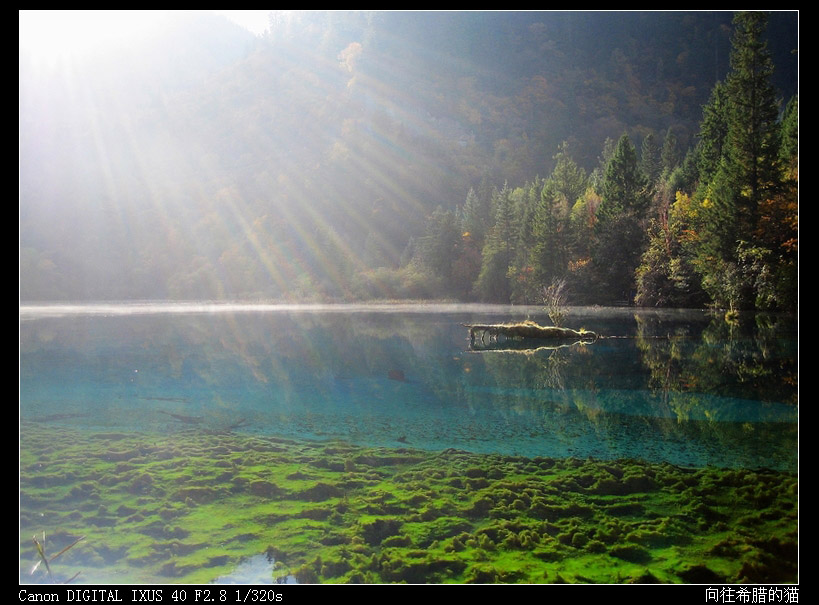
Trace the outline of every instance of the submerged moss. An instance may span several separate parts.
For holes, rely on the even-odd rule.
[[[270,576],[293,576],[299,582],[359,583],[364,582],[583,582],[796,582],[798,577],[797,476],[764,470],[686,469],[632,460],[603,461],[483,455],[454,450],[435,453],[406,449],[367,448],[348,445],[190,431],[161,435],[90,434],[26,423],[21,429],[20,560],[21,580],[32,581],[28,573],[35,555],[29,536],[45,532],[47,551],[56,552],[77,535],[87,537],[56,562],[68,577],[81,570],[78,580],[91,583],[150,582],[202,583],[229,574],[243,560],[266,552],[271,559]]]

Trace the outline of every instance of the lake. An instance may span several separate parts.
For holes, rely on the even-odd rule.
[[[680,563],[686,529],[668,529],[668,540],[633,538],[659,517],[647,503],[665,507],[675,488],[712,510],[711,520],[729,524],[730,515],[686,483],[694,474],[698,486],[731,475],[731,489],[774,491],[764,506],[794,508],[792,526],[767,527],[777,547],[754,546],[764,563],[796,528],[794,496],[798,466],[798,345],[795,320],[757,315],[732,324],[705,311],[570,308],[564,325],[596,331],[602,338],[590,343],[507,342],[481,348],[470,346],[466,324],[528,319],[550,324],[541,308],[464,305],[215,305],[143,304],[20,307],[21,582],[43,581],[43,569],[29,574],[38,557],[30,535],[45,535],[46,550],[60,549],[87,535],[58,559],[66,573],[88,582],[250,581],[242,570],[258,568],[254,581],[530,581],[607,579],[606,560],[627,566],[617,571],[637,578],[647,567],[658,581],[694,581],[698,567]],[[491,573],[484,557],[499,551],[502,533],[486,529],[513,513],[501,514],[497,499],[478,516],[473,507],[500,483],[514,479],[529,497],[514,499],[534,545],[522,549],[519,526],[515,562],[492,559]],[[592,507],[589,513],[571,515],[536,506],[537,490],[545,503],[553,482],[582,470],[572,505]],[[609,521],[608,499],[642,506],[639,524],[607,542],[599,528]],[[751,563],[732,567],[728,546],[704,574],[734,580],[750,579]],[[594,522],[576,542],[562,538],[572,521]],[[375,558],[401,552],[404,575]],[[438,480],[453,490],[448,500],[432,506]],[[648,479],[638,491],[622,487],[636,471]],[[424,566],[406,561],[426,547]],[[622,543],[645,550],[618,557]],[[621,487],[611,486],[599,474],[604,466]],[[433,543],[442,549],[435,566],[428,554]],[[422,483],[409,490],[401,477],[414,476]],[[480,531],[496,548],[480,548]],[[435,466],[448,469],[446,477],[434,478]],[[332,526],[349,528],[348,534],[335,536]],[[664,518],[695,523],[666,512]],[[541,482],[522,487],[525,476]]]

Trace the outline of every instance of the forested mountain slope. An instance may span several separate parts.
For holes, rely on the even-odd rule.
[[[22,51],[20,57],[20,293],[22,300],[53,300],[237,298],[338,299],[412,293],[411,289],[373,287],[372,272],[406,266],[437,207],[450,212],[463,207],[469,191],[523,188],[551,174],[559,163],[559,148],[589,175],[600,163],[606,140],[662,141],[672,131],[679,157],[696,144],[705,105],[715,84],[729,73],[733,13],[414,12],[299,12],[272,14],[270,33],[257,39],[229,22],[204,14],[158,29],[143,43],[73,64],[44,64]],[[776,70],[773,83],[781,100],[797,93],[797,13],[773,13],[767,33]],[[471,281],[458,292],[420,288],[417,294],[475,296]]]

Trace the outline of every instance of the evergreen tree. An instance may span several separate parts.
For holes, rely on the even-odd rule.
[[[615,142],[610,138],[606,138],[604,142],[601,154],[598,158],[598,164],[589,176],[589,183],[595,190],[600,191],[604,177],[606,169],[615,149]]]
[[[601,189],[601,196],[603,200],[600,210],[604,215],[618,214],[624,212],[642,216],[648,208],[652,194],[652,190],[646,177],[640,169],[638,163],[635,149],[626,133],[619,140],[605,171]]]
[[[487,220],[488,210],[483,207],[484,205],[473,188],[470,188],[463,206],[461,226],[462,232],[468,233],[471,238],[482,245],[484,240],[487,229]]]
[[[532,257],[534,248],[536,244],[535,231],[535,219],[541,200],[542,191],[544,186],[544,180],[538,176],[533,181],[527,182],[520,192],[520,201],[517,213],[519,228],[516,265],[521,266],[531,265],[533,261]]]
[[[752,233],[756,226],[757,206],[769,190],[775,187],[778,180],[779,106],[772,82],[773,66],[764,36],[768,18],[765,12],[742,12],[735,17],[734,24],[736,28],[731,55],[731,71],[726,82],[728,100],[727,164],[731,179],[737,186],[735,193],[743,236]]]
[[[766,264],[771,255],[752,243],[758,231],[761,204],[775,196],[781,185],[781,171],[779,163],[779,140],[778,105],[771,80],[773,67],[763,36],[768,16],[762,12],[738,13],[734,20],[736,30],[732,42],[731,69],[724,86],[721,113],[727,123],[720,157],[712,176],[700,192],[704,223],[701,236],[698,264],[703,277],[703,286],[718,305],[730,307],[751,307],[757,304],[761,271],[770,272],[770,267]],[[710,149],[710,158],[701,153],[701,174],[707,175],[715,157],[714,149]]]
[[[568,216],[568,207],[565,197],[558,189],[553,179],[547,179],[542,190],[540,202],[536,210],[533,232],[535,243],[535,249],[534,254],[536,279],[543,284],[549,283],[565,269],[566,242],[564,238],[565,232],[563,227]]]
[[[661,175],[662,169],[660,150],[653,133],[649,133],[644,138],[641,146],[640,165],[641,168],[651,184],[655,184]]]
[[[779,160],[781,168],[781,183],[777,191],[765,197],[759,204],[757,226],[753,248],[749,251],[754,254],[751,274],[755,277],[755,306],[759,308],[792,311],[796,309],[798,296],[798,109],[796,96],[788,103],[781,122]]]
[[[680,151],[679,153],[677,138],[670,127],[666,133],[661,153],[661,159],[662,173],[667,177],[680,162]]]
[[[693,194],[699,179],[699,172],[697,166],[697,156],[696,149],[689,148],[686,153],[681,164],[673,171],[669,178],[670,183],[673,183],[673,191],[682,191],[688,194]]]
[[[552,174],[544,184],[535,216],[533,230],[535,251],[534,252],[535,275],[541,284],[549,284],[554,279],[565,275],[568,259],[570,240],[569,234],[571,209],[584,192],[587,185],[586,173],[568,154],[566,141],[559,146],[558,152],[554,157],[556,164]]]
[[[568,152],[568,143],[565,141],[559,145],[557,154],[552,158],[557,162],[550,178],[553,182],[556,189],[571,207],[583,193],[587,186],[587,179],[585,170],[577,164]]]
[[[718,82],[713,88],[708,102],[703,108],[703,118],[700,125],[699,140],[697,147],[697,156],[696,160],[699,177],[703,183],[709,182],[713,177],[719,167],[723,157],[723,151],[727,136],[728,124],[726,88],[723,83]]]
[[[597,239],[593,257],[598,293],[602,300],[613,301],[632,300],[635,290],[635,271],[638,266],[646,236],[645,217],[652,195],[647,179],[639,168],[635,149],[628,136],[624,134],[620,139],[608,164],[602,184],[602,201],[598,209],[598,220],[595,231]]]
[[[498,250],[502,251],[507,260],[507,264],[511,263],[514,253],[518,230],[515,210],[509,185],[505,182],[503,188],[493,196],[494,222],[491,235],[493,246]]]
[[[503,189],[494,193],[493,197],[495,212],[495,221],[488,235],[482,251],[482,261],[481,270],[475,285],[475,294],[480,300],[509,303],[511,292],[509,280],[509,273],[514,259],[516,238],[518,232],[509,186],[505,183]]]
[[[514,304],[532,304],[540,301],[540,284],[535,275],[536,253],[535,218],[540,204],[544,181],[538,176],[533,181],[526,183],[524,187],[517,189],[513,192],[516,203],[516,219],[519,226],[517,238],[515,257],[510,275],[511,299]]]
[[[461,233],[456,222],[454,213],[439,206],[428,219],[425,234],[416,242],[416,258],[422,266],[432,273],[433,277],[448,281],[451,277],[452,262],[455,255],[455,251],[461,239]]]
[[[798,163],[798,97],[793,97],[787,104],[782,120],[781,129],[779,160],[786,172],[786,178],[792,173],[796,171]]]

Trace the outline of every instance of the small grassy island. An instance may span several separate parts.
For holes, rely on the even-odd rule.
[[[543,326],[530,320],[520,322],[493,324],[464,324],[469,330],[470,347],[474,349],[488,348],[503,342],[514,341],[518,342],[525,341],[531,344],[546,342],[553,345],[558,344],[591,343],[598,339],[598,335],[594,332],[582,329],[578,330],[555,326]]]

